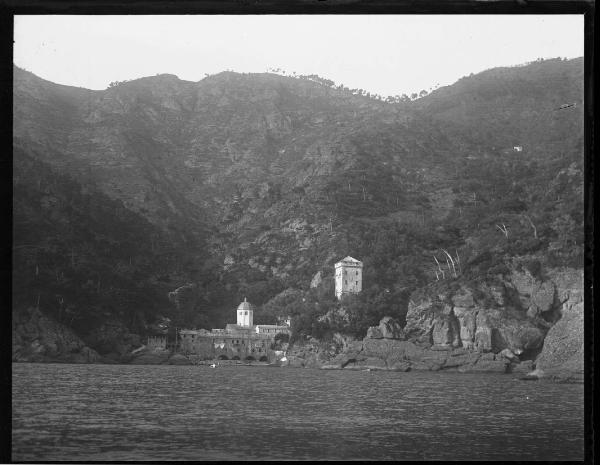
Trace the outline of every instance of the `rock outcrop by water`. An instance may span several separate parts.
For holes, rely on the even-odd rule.
[[[13,336],[12,347],[12,360],[16,362],[54,362],[77,363],[92,363],[101,361],[101,358],[97,352],[86,345],[82,339],[66,326],[43,314],[39,309],[29,308],[18,312],[13,312],[12,332]]]
[[[404,339],[404,333],[401,326],[397,321],[390,317],[384,317],[380,322],[378,326],[374,326],[369,328],[367,332],[367,338],[376,339]]]
[[[527,271],[521,272],[513,271],[508,278],[497,277],[493,280],[470,281],[456,282],[451,285],[433,285],[417,292],[413,295],[406,318],[407,324],[404,330],[412,340],[432,345],[469,348],[477,351],[499,353],[506,348],[516,355],[525,354],[525,357],[535,354],[541,349],[545,335],[555,318],[554,313],[558,305],[555,299],[555,285],[551,280],[542,281],[531,276]]]
[[[560,313],[560,318],[548,332],[544,341],[544,347],[536,360],[537,376],[546,377],[562,381],[582,381],[584,364],[584,312],[583,289],[583,272],[579,270],[563,270],[551,273],[551,278],[556,284],[557,298],[561,302]]]
[[[425,348],[407,340],[376,338],[367,337],[323,365],[323,369],[362,369],[398,371],[419,370],[437,371],[444,369],[465,372],[477,371],[482,372],[499,372],[503,373],[509,370],[510,361],[503,356],[490,353],[483,353],[462,348],[438,347]]]
[[[336,333],[330,343],[311,339],[287,350],[286,366],[307,368],[406,371],[413,370],[509,373],[527,375],[531,379],[545,379],[570,382],[581,382],[583,378],[583,271],[573,269],[549,269],[543,277],[535,277],[526,271],[513,269],[509,276],[493,280],[457,281],[432,285],[413,294],[404,328],[393,318],[385,317],[375,326],[369,328],[363,341]],[[141,347],[139,336],[132,334],[117,322],[101,325],[82,339],[70,329],[36,309],[30,308],[13,314],[13,361],[36,362],[103,363],[162,364],[188,365],[192,363],[186,356],[169,351]],[[183,286],[172,297],[181,304],[184,293],[194,290]]]
[[[108,321],[93,330],[83,338],[88,345],[93,347],[107,359],[120,363],[126,363],[130,361],[132,356],[130,353],[141,346],[141,339],[139,335],[131,333],[125,325],[118,321]]]
[[[580,382],[583,374],[583,274],[580,269],[549,270],[544,278],[534,277],[529,272],[515,269],[505,278],[493,281],[455,282],[450,285],[433,285],[413,295],[404,329],[390,317],[383,318],[378,326],[370,327],[364,340],[346,342],[343,347],[313,343],[292,351],[289,365],[299,367],[319,367],[323,369],[361,369],[403,371],[413,370],[510,373],[526,375],[535,370],[531,377]]]

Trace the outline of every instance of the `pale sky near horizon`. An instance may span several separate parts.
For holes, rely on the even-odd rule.
[[[464,76],[498,66],[511,66],[542,58],[584,56],[584,15],[194,15],[168,16],[19,15],[15,19],[14,63],[43,78],[57,83],[93,89],[105,89],[110,82],[133,79],[163,73],[175,74],[181,79],[195,81],[227,69],[239,72],[264,72],[269,68],[279,68],[300,74],[316,74],[352,88],[359,88],[386,96],[413,92],[451,84]]]

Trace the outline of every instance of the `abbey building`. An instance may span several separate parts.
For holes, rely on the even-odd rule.
[[[208,331],[203,329],[197,330],[179,330],[180,350],[185,354],[194,354],[206,359],[239,360],[248,360],[269,361],[271,357],[271,346],[278,334],[290,334],[289,318],[283,325],[253,325],[253,306],[245,299],[238,307],[236,312],[237,318],[236,324],[227,324],[224,329],[215,329]]]

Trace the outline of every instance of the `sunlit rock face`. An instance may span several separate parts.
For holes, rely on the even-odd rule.
[[[561,317],[548,332],[544,341],[544,348],[536,360],[536,367],[541,370],[547,376],[569,380],[569,379],[581,381],[583,377],[584,359],[584,310],[583,287],[583,274],[581,270],[568,269],[552,272],[551,277],[556,284],[558,299],[561,303],[560,310]]]

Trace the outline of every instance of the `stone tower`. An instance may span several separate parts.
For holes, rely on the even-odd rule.
[[[335,264],[335,293],[337,298],[341,299],[342,295],[350,293],[359,293],[362,289],[362,273],[363,263],[347,255],[347,257]]]
[[[253,327],[253,312],[251,304],[250,304],[245,297],[244,300],[238,307],[237,310],[237,325],[243,327]]]

